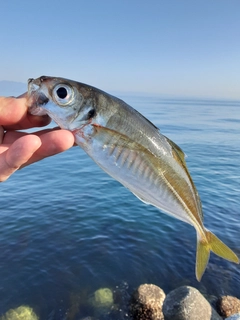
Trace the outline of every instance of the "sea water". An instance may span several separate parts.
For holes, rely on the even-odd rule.
[[[143,203],[121,185],[106,174],[77,146],[62,154],[49,158],[18,171],[5,182],[0,184],[0,315],[23,304],[32,307],[42,319],[80,319],[92,315],[100,319],[124,319],[128,317],[128,303],[131,295],[138,286],[144,283],[151,283],[159,286],[167,293],[180,285],[190,285],[196,287],[207,297],[227,294],[239,297],[240,275],[240,267],[212,254],[206,271],[200,283],[195,279],[195,262],[196,236],[194,228],[165,214],[153,207]],[[180,146],[185,153],[188,167],[202,200],[205,226],[217,235],[240,256],[240,102],[191,99],[173,99],[147,96],[119,95],[128,103],[139,111],[160,128],[161,132]],[[92,303],[94,292],[100,288],[109,288],[113,291],[115,301],[114,312],[98,314]]]

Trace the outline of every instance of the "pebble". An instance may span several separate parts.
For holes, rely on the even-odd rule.
[[[240,300],[235,297],[226,295],[228,296],[223,296],[217,300],[217,309],[218,313],[224,317],[228,317],[235,314],[240,313]]]
[[[182,286],[172,291],[167,295],[165,300],[163,304],[163,312],[165,320],[220,320],[222,319],[198,290],[192,287],[188,286]]]
[[[131,312],[133,316],[133,319],[138,320],[164,320],[162,309],[163,302],[165,298],[165,294],[163,290],[157,286],[152,284],[144,284],[139,286],[133,296],[131,307]]]

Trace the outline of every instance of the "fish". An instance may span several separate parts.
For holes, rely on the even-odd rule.
[[[60,128],[69,130],[74,134],[76,144],[80,146],[95,162],[99,167],[129,190],[138,198],[145,203],[155,206],[163,212],[173,217],[191,225],[195,228],[197,237],[195,273],[198,281],[200,281],[206,269],[211,252],[225,259],[238,264],[239,260],[236,254],[215,235],[203,225],[203,212],[200,197],[188,170],[184,153],[180,147],[161,133],[157,127],[140,113],[122,100],[90,85],[59,77],[42,76],[35,79],[28,79],[28,112],[34,115],[41,115],[48,114],[57,124]]]

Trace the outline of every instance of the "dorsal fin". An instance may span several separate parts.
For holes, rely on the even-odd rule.
[[[170,144],[173,150],[177,153],[181,160],[184,164],[186,167],[185,156],[185,155],[181,148],[171,140],[168,137],[164,136],[169,144]]]

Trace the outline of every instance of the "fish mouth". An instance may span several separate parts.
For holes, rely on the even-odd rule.
[[[37,79],[30,78],[28,81],[28,112],[33,115],[36,115],[40,116],[48,114],[47,113],[46,109],[43,107],[48,103],[49,99],[43,92],[41,88],[41,82],[42,84],[41,78],[37,78]]]

